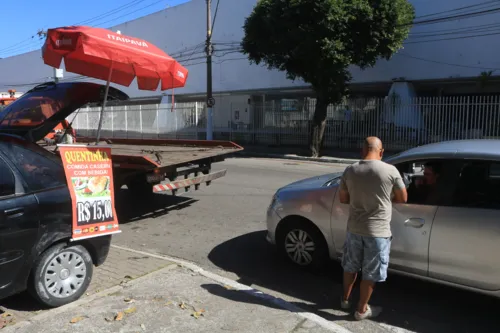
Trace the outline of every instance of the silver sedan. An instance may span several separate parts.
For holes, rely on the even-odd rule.
[[[408,189],[408,204],[394,204],[391,225],[393,240],[391,250],[390,271],[489,294],[500,296],[500,190],[500,140],[465,140],[441,142],[414,148],[389,158],[386,162],[395,165],[402,175]],[[325,266],[327,259],[340,259],[345,237],[349,206],[340,203],[337,194],[341,173],[334,173],[295,182],[277,190],[267,210],[267,240],[278,247],[282,254],[294,263],[303,267],[315,268]]]

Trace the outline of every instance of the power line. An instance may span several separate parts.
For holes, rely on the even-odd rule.
[[[500,27],[500,23],[492,23],[488,24],[484,24],[468,26],[457,28],[445,29],[435,30],[416,32],[410,32],[410,36],[431,35],[437,35],[444,34],[450,32],[457,32],[477,31],[485,29],[486,30],[496,27]]]
[[[131,7],[132,7],[137,5],[147,0],[135,0],[121,6],[101,14],[77,23],[72,25],[81,25],[86,24],[97,21],[101,19],[120,12]],[[4,48],[0,49],[0,53],[6,53],[8,49],[11,53],[18,51],[26,49],[24,48],[15,47],[21,44],[34,39],[35,35],[25,40],[14,44]],[[99,24],[103,24],[114,21],[144,9],[148,8],[161,2],[167,0],[161,0],[151,4],[147,6],[142,7],[134,11],[128,13],[107,21],[101,23]]]
[[[415,18],[418,19],[439,15],[458,11],[461,11],[465,9],[469,9],[474,8],[488,6],[486,7],[491,7],[493,3],[494,3],[498,4],[498,0],[491,0],[482,3],[471,5],[456,8],[439,12],[424,15],[418,16]]]
[[[214,17],[212,22],[211,29],[211,30],[213,34],[214,25],[216,20],[219,7],[220,0],[217,0],[216,8],[214,13]]]
[[[16,43],[10,46],[0,49],[0,52],[6,50],[13,48],[16,48],[23,44],[26,44],[26,42],[32,42],[35,35],[32,36],[26,39]]]
[[[496,26],[498,27],[494,27],[483,29],[472,29],[468,31],[458,31],[445,33],[433,34],[410,36],[411,40],[418,39],[434,37],[447,36],[457,36],[463,38],[468,38],[472,34],[486,33],[499,32],[500,26]]]
[[[239,58],[233,58],[225,59],[218,61],[214,61],[215,64],[220,64],[227,61],[235,61],[249,59],[245,57],[241,57]],[[205,60],[200,62],[188,64],[185,64],[186,67],[191,66],[193,66],[201,64],[206,64]]]
[[[405,45],[412,44],[416,44],[434,42],[442,41],[455,40],[466,39],[471,38],[482,37],[498,35],[500,34],[500,32],[495,32],[497,33],[480,34],[465,36],[456,37],[444,38],[427,40],[409,41],[404,43]]]
[[[82,21],[79,22],[73,25],[79,26],[80,25],[88,25],[88,24],[96,21],[107,16],[112,15],[139,4],[147,0],[134,0],[130,2],[125,4],[124,5],[106,12],[92,18]]]
[[[394,54],[417,60],[433,63],[444,65],[452,66],[456,67],[469,68],[487,70],[499,70],[500,68],[485,67],[479,66],[468,65],[451,63],[434,60],[430,59],[413,56],[405,53],[399,52]]]
[[[100,24],[93,25],[94,27],[98,25],[100,25],[107,24],[107,23],[115,21],[121,18],[137,12],[153,6],[159,3],[166,1],[167,0],[160,0],[155,2],[154,2],[151,4],[138,9],[122,15],[113,19],[111,19],[107,21],[99,23]]]
[[[500,7],[495,8],[486,10],[478,11],[470,13],[454,15],[439,18],[431,19],[426,20],[414,21],[411,23],[404,24],[399,26],[404,26],[432,24],[450,21],[466,18],[470,18],[473,17],[486,15],[498,12],[500,11]]]

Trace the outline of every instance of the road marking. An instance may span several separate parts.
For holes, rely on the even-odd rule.
[[[252,296],[263,299],[295,314],[303,318],[307,319],[332,332],[339,333],[353,333],[353,332],[339,325],[313,313],[307,312],[301,308],[294,305],[284,300],[262,292],[258,290],[217,274],[205,270],[196,264],[177,258],[164,255],[159,255],[143,251],[136,250],[129,248],[116,245],[111,245],[111,247],[161,259],[176,263],[192,271],[221,284],[229,286],[234,289],[244,292]]]

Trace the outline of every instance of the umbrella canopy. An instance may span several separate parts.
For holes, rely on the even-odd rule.
[[[70,27],[62,27],[48,30],[46,40],[42,50],[44,63],[55,68],[59,68],[63,59],[67,71],[111,82],[125,86],[130,86],[131,82],[137,77],[138,89],[156,91],[161,82],[161,90],[184,87],[188,76],[188,70],[159,48],[144,40],[115,33],[106,29],[81,26],[72,26]]]

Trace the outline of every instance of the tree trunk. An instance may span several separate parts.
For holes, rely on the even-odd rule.
[[[311,144],[310,148],[312,157],[319,157],[323,141],[324,132],[326,127],[326,122],[328,102],[323,98],[318,96],[316,102],[315,110],[311,130]]]

